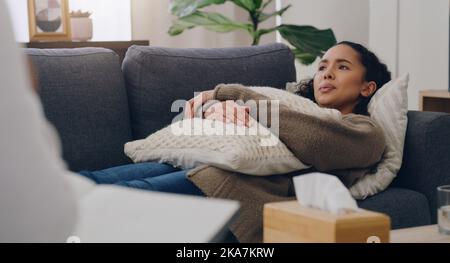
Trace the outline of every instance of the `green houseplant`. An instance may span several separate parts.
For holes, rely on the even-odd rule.
[[[308,65],[315,61],[316,57],[321,57],[325,51],[336,43],[336,39],[331,29],[320,30],[312,26],[284,24],[270,28],[260,28],[260,23],[274,16],[281,16],[292,6],[289,5],[277,11],[269,13],[263,11],[274,0],[173,0],[170,9],[172,14],[177,17],[170,28],[168,33],[173,36],[180,34],[187,29],[193,28],[197,26],[201,26],[209,30],[223,33],[238,30],[244,30],[249,33],[253,40],[252,45],[258,45],[262,35],[276,31],[295,48],[292,48],[296,58],[303,64]],[[243,9],[249,14],[249,18],[247,22],[234,21],[219,13],[201,11],[201,9],[211,5],[219,5],[226,2],[231,2]]]

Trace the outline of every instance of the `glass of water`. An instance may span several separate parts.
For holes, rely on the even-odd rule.
[[[440,233],[450,235],[450,185],[442,185],[444,186],[440,186],[437,188],[438,196],[438,201],[437,205],[438,209],[438,223],[439,231]]]

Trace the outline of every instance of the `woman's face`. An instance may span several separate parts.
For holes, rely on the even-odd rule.
[[[342,44],[331,48],[324,54],[314,78],[314,95],[317,102],[320,106],[339,110],[344,114],[352,113],[354,108],[358,102],[360,95],[367,97],[371,95],[376,90],[376,85],[374,81],[368,82],[364,80],[365,68],[360,61],[359,54],[349,46]]]

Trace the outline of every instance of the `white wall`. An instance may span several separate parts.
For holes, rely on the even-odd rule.
[[[392,74],[392,77],[396,77],[398,72],[398,54],[398,24],[399,0],[370,0],[369,41],[369,47],[388,67]]]
[[[320,29],[331,28],[334,32],[338,42],[345,40],[352,41],[367,45],[369,41],[369,0],[363,0],[281,0],[282,5],[292,4],[291,9],[286,12],[281,21],[285,24],[312,25]],[[297,63],[297,76],[298,80],[308,77],[312,77],[317,67],[317,62],[310,66],[305,66]]]
[[[431,89],[448,90],[449,66],[449,11],[450,7],[449,0],[435,0],[431,1],[415,0],[371,0],[370,39],[370,47],[375,50],[380,56],[386,59],[391,69],[395,68],[396,75],[410,73],[410,79],[408,91],[409,109],[418,110],[418,95],[420,90]],[[393,11],[394,6],[398,6],[398,11]]]
[[[132,33],[131,32],[131,9],[130,0],[69,0],[70,10],[79,10],[92,12],[93,28],[93,36],[92,41],[124,41],[131,40]]]
[[[10,14],[11,20],[13,27],[16,41],[21,42],[28,42],[29,40],[28,17],[27,0],[6,0],[6,5]]]
[[[132,35],[134,40],[150,40],[150,45],[155,46],[194,48],[229,47],[238,46],[249,46],[251,43],[251,39],[248,33],[244,31],[236,31],[228,33],[220,33],[208,31],[203,28],[195,28],[184,32],[180,35],[174,37],[170,36],[167,32],[170,27],[173,18],[169,11],[169,0],[132,0]],[[212,11],[220,13],[232,19],[243,22],[247,21],[247,14],[231,3],[208,7],[207,11]],[[263,36],[261,43],[275,42],[275,33]],[[275,19],[271,19],[262,25],[275,26]],[[274,10],[274,4],[267,9]]]
[[[443,0],[423,1],[419,0],[400,0],[399,64],[399,74],[410,72],[410,81],[408,95],[410,109],[418,109],[418,96],[419,90],[430,89],[448,89],[449,59],[449,0]]]

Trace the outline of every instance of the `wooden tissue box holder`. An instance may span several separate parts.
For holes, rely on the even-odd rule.
[[[329,243],[356,243],[377,242],[388,243],[390,230],[390,218],[385,214],[364,210],[363,209],[345,214],[334,214],[317,209],[301,206],[297,200],[284,202],[269,203],[264,206],[264,242],[270,243],[283,242],[297,243],[297,242],[320,243],[324,242]]]

